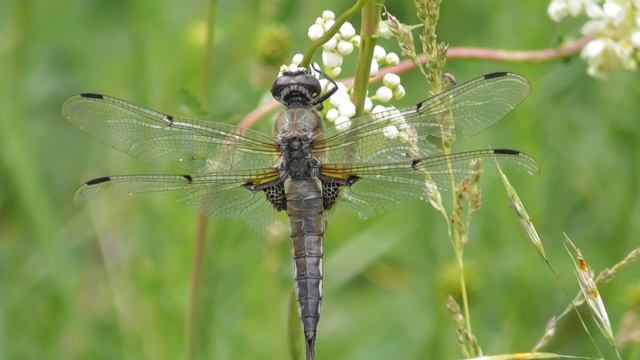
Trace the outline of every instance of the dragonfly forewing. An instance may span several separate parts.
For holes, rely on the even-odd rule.
[[[126,101],[99,94],[81,94],[68,99],[63,105],[62,111],[67,118],[94,137],[106,144],[145,161],[177,162],[181,166],[191,171],[202,172],[223,169],[246,169],[272,166],[279,155],[272,138],[258,132],[228,124],[194,120],[183,119],[142,107]]]
[[[424,157],[440,152],[441,144],[439,140],[444,134],[454,135],[457,129],[463,134],[473,135],[491,126],[512,110],[527,97],[530,91],[530,85],[524,77],[512,73],[500,72],[485,75],[449,89],[414,106],[401,109],[392,109],[374,114],[365,115],[351,120],[346,130],[344,125],[329,127],[326,131],[325,139],[318,142],[313,149],[318,152],[327,152],[329,162],[355,161],[393,161],[403,156],[413,158]],[[454,120],[450,123],[442,121],[446,117]]]

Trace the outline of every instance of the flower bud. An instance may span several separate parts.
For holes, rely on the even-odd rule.
[[[393,93],[394,99],[399,100],[403,98],[406,94],[405,88],[401,85],[398,85],[393,91]]]
[[[339,32],[342,39],[347,40],[351,39],[356,33],[356,31],[352,24],[348,22],[345,22],[340,28]]]
[[[384,85],[392,89],[396,87],[400,84],[401,80],[399,76],[396,74],[392,73],[388,73],[386,74],[385,74],[382,81]]]
[[[385,86],[381,86],[383,87],[378,88],[376,92],[376,99],[382,102],[386,102],[390,101],[393,96],[393,93],[391,89]]]
[[[326,119],[331,122],[334,122],[338,117],[340,115],[338,109],[334,108],[332,108],[328,110],[325,116]]]
[[[370,71],[370,76],[372,77],[376,75],[377,74],[379,70],[379,66],[378,62],[374,59],[371,64]]]
[[[351,126],[351,121],[348,117],[344,116],[339,116],[339,117],[335,119],[335,123],[336,127],[339,131],[344,131],[348,130]]]
[[[314,41],[318,39],[323,36],[324,32],[323,26],[318,24],[314,24],[310,26],[308,30],[308,34],[307,34],[310,40]]]
[[[381,62],[383,62],[386,56],[386,50],[380,46],[379,45],[375,45],[373,53],[373,57],[376,61]]]
[[[335,13],[330,10],[324,10],[322,13],[322,19],[327,20],[334,20],[335,18]]]
[[[350,102],[346,102],[342,103],[338,109],[341,116],[352,117],[356,114],[356,108],[355,106],[352,102],[348,101]]]
[[[325,67],[331,67],[329,68],[339,67],[342,63],[343,59],[342,56],[337,53],[330,51],[323,51],[322,54],[322,60]]]
[[[353,52],[354,46],[352,43],[344,40],[340,40],[337,45],[337,52],[342,55],[345,56],[350,54]]]
[[[385,63],[389,65],[396,65],[400,62],[400,58],[399,57],[396,53],[392,52],[388,52],[385,58]]]

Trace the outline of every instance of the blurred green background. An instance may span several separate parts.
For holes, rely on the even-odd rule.
[[[0,1],[0,326],[0,359],[174,359],[186,357],[185,313],[187,308],[197,215],[179,206],[171,196],[128,198],[102,195],[77,208],[70,201],[75,188],[88,178],[109,174],[180,170],[144,164],[97,142],[63,119],[59,106],[70,95],[89,91],[109,94],[172,114],[235,122],[265,100],[279,64],[307,48],[306,29],[325,8],[340,13],[349,5],[341,1],[301,2],[290,0],[218,1],[215,19],[215,41],[210,78],[203,79],[202,70],[208,2],[96,0],[4,1]],[[572,237],[596,271],[611,265],[639,244],[640,92],[638,73],[620,72],[603,81],[586,76],[586,64],[578,58],[539,64],[513,64],[467,60],[450,61],[447,68],[460,82],[490,71],[505,70],[521,73],[530,80],[533,90],[529,98],[504,120],[475,139],[458,139],[456,150],[492,146],[518,148],[537,158],[543,172],[539,178],[509,173],[542,236],[558,278],[549,271],[524,235],[494,168],[488,166],[482,181],[483,206],[474,220],[466,256],[473,328],[486,354],[528,351],[542,334],[548,318],[562,310],[577,291],[570,261],[562,245],[562,231]],[[446,295],[459,293],[457,270],[443,220],[428,204],[416,202],[365,221],[340,209],[331,217],[326,236],[325,297],[317,344],[318,359],[460,359],[453,321],[444,307]],[[256,235],[241,221],[211,220],[197,352],[202,359],[285,359],[289,356],[286,330],[287,304],[292,285],[290,253],[285,218],[266,237]],[[535,49],[555,46],[563,35],[576,35],[580,20],[554,24],[546,15],[546,2],[448,0],[443,5],[438,36],[453,46],[480,46],[503,49]],[[633,265],[601,289],[615,332],[639,305],[638,265]],[[549,351],[597,357],[597,352],[574,315],[562,321]],[[416,71],[402,75],[407,94],[399,105],[410,105],[426,97],[429,89]],[[387,8],[405,23],[417,23],[412,2],[387,2]],[[193,97],[201,93],[202,84],[207,83],[206,117],[193,110]],[[606,357],[612,356],[586,311],[582,313]],[[638,343],[621,348],[626,358],[640,358]],[[255,127],[268,132],[271,126],[268,117]],[[392,41],[382,43],[387,50],[399,51]]]

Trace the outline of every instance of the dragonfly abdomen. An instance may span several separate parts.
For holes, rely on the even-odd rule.
[[[307,345],[307,359],[313,359],[315,338],[320,315],[322,300],[322,283],[323,275],[322,271],[324,223],[324,210],[321,184],[318,179],[309,178],[305,179],[291,179],[285,182],[285,187],[287,202],[287,210],[290,226],[290,235],[292,239],[296,296],[298,303]]]

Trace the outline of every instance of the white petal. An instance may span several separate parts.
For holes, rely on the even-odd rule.
[[[335,94],[331,96],[329,100],[332,106],[336,108],[338,108],[345,102],[350,102],[350,98],[346,88],[341,83],[337,83],[339,87]]]
[[[335,119],[336,130],[337,129],[343,131],[348,130],[351,126],[351,121],[348,117],[344,116],[339,116],[339,117]]]
[[[376,75],[377,74],[379,70],[379,66],[378,62],[374,59],[371,64],[370,71],[370,76],[372,77]]]
[[[604,31],[607,27],[607,23],[605,20],[597,19],[595,20],[591,20],[584,24],[581,30],[582,33],[586,35],[587,34],[598,34]]]
[[[333,78],[339,76],[342,71],[342,69],[343,68],[339,67],[328,68],[329,72],[328,75]]]
[[[321,86],[322,92],[324,92],[326,91],[329,84],[329,81],[325,79],[320,79],[319,81]]]
[[[385,59],[385,63],[389,65],[397,65],[400,61],[399,57],[397,54],[393,52],[389,52],[386,56]]]
[[[604,50],[606,46],[604,40],[600,39],[595,39],[597,40],[590,41],[583,49],[581,53],[581,57],[586,59],[591,58],[595,58],[601,55]]]
[[[588,17],[593,18],[601,18],[605,17],[605,13],[601,6],[598,4],[594,2],[589,2],[585,4],[585,11]]]
[[[567,4],[568,10],[571,15],[575,17],[580,14],[581,10],[582,12],[583,4],[584,0],[566,0]],[[586,1],[590,1],[588,0],[586,0]]]
[[[603,8],[605,15],[612,21],[615,26],[619,25],[624,19],[626,15],[626,9],[622,5],[609,1],[604,3]]]
[[[385,106],[381,105],[377,105],[372,109],[371,113],[374,114],[382,112],[387,110],[387,108]]]
[[[340,28],[339,32],[341,37],[346,40],[348,40],[352,38],[356,33],[356,31],[352,24],[349,22],[345,22]]]
[[[302,62],[304,55],[300,53],[296,53],[292,58],[292,59],[291,63],[294,64],[298,65]]]
[[[392,89],[396,87],[400,84],[401,80],[399,76],[396,74],[392,73],[388,73],[386,74],[385,74],[382,81],[384,85]]]
[[[322,45],[324,51],[331,51],[335,50],[336,47],[338,42],[338,37],[339,36],[335,35]]]
[[[343,59],[341,55],[337,53],[330,51],[323,51],[322,54],[322,60],[325,67],[339,67],[342,63]]]
[[[636,32],[632,33],[630,40],[632,45],[636,48],[640,48],[640,31],[634,31]]]
[[[393,34],[390,30],[386,21],[380,21],[378,28],[378,35],[384,39],[388,39],[392,38]]]
[[[356,114],[356,108],[355,106],[352,102],[348,101],[350,102],[346,102],[342,103],[338,109],[338,110],[341,116],[352,117]]]
[[[567,15],[569,12],[567,4],[563,1],[559,0],[553,0],[549,5],[547,9],[547,13],[552,20],[558,22]]]
[[[324,30],[329,30],[335,23],[335,21],[333,20],[328,20],[328,22],[327,20],[323,26]]]
[[[351,42],[343,40],[340,40],[337,45],[337,52],[342,55],[344,56],[348,55],[352,53],[354,49],[354,45]]]
[[[324,29],[323,29],[322,25],[316,24],[314,24],[310,26],[308,30],[308,34],[307,34],[310,40],[316,40],[321,37],[324,33]]]
[[[376,61],[381,62],[383,62],[386,56],[386,50],[380,46],[379,45],[375,45],[373,53],[373,57]]]
[[[364,112],[371,112],[373,105],[372,101],[369,97],[365,97],[364,105],[363,108]]]
[[[383,102],[388,102],[393,97],[393,93],[391,89],[385,86],[381,86],[383,87],[378,88],[376,92],[376,99]]]
[[[403,86],[402,85],[398,85],[393,91],[394,99],[399,100],[403,98],[406,94],[406,92]]]
[[[322,18],[325,20],[331,20],[335,19],[335,13],[330,10],[326,10],[322,12]]]
[[[335,121],[338,117],[340,115],[338,109],[334,108],[332,108],[328,110],[325,116],[326,119],[331,122]]]

